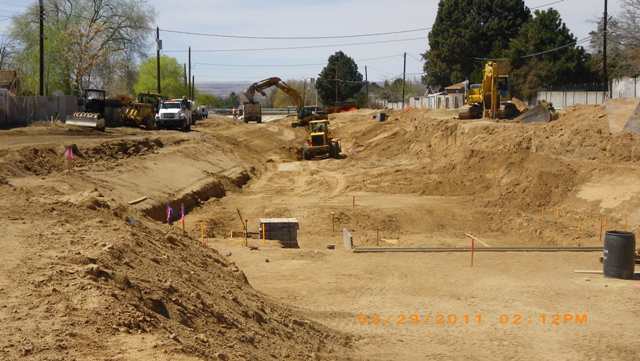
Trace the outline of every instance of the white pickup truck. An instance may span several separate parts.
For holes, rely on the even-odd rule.
[[[162,102],[160,109],[156,117],[156,126],[160,128],[178,128],[184,131],[190,131],[192,123],[192,115],[191,104],[180,99],[175,99],[171,100],[166,100]]]

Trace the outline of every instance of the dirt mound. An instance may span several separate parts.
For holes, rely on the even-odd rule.
[[[187,212],[211,198],[223,197],[229,189],[238,192],[266,166],[266,149],[272,159],[291,159],[284,140],[295,140],[297,135],[284,127],[276,127],[273,136],[265,137],[266,127],[250,127],[221,120],[200,123],[197,130],[186,135],[172,132],[155,132],[156,138],[140,137],[134,132],[133,139],[92,139],[74,142],[75,138],[67,134],[56,140],[56,144],[77,144],[74,168],[70,173],[64,172],[63,145],[21,143],[22,139],[0,150],[2,169],[0,176],[0,224],[5,231],[3,241],[8,250],[0,258],[0,321],[0,359],[55,360],[72,359],[179,360],[326,360],[347,359],[351,338],[304,319],[298,312],[273,302],[255,291],[235,264],[180,230],[153,220],[164,220],[164,207],[168,201],[176,210],[183,203]],[[220,234],[219,221],[209,222],[210,235]],[[147,199],[139,204],[128,204],[133,199]],[[40,129],[24,129],[25,136]],[[189,223],[187,230],[197,228],[197,224]],[[239,139],[238,134],[246,134],[247,138]]]
[[[349,158],[347,168],[370,163],[366,173],[354,174],[354,179],[346,187],[346,191],[407,194],[416,194],[421,196],[468,197],[470,206],[486,210],[487,226],[478,230],[508,234],[543,233],[535,237],[542,242],[554,242],[561,239],[594,238],[601,209],[595,204],[584,204],[578,195],[582,186],[598,175],[613,171],[617,167],[633,167],[640,159],[640,136],[629,132],[613,134],[608,130],[610,121],[605,106],[580,106],[568,109],[558,120],[547,124],[526,124],[432,118],[430,112],[415,110],[391,113],[389,121],[380,123],[367,119],[343,118],[337,117],[333,122]],[[545,216],[534,216],[525,221],[523,214],[555,214],[558,209],[574,209],[575,219],[549,223]],[[620,209],[611,211],[619,223],[623,217]],[[478,222],[462,226],[468,229],[478,229]],[[573,227],[563,227],[564,221],[579,224]]]
[[[27,219],[48,220],[32,222],[19,236],[31,250],[25,263],[31,265],[9,276],[13,282],[23,283],[22,289],[0,289],[2,296],[12,304],[3,315],[1,358],[42,360],[60,357],[73,358],[85,354],[130,359],[127,345],[116,342],[122,335],[150,335],[154,347],[163,352],[192,355],[208,359],[295,360],[311,359],[347,346],[349,338],[329,332],[321,326],[302,319],[293,312],[269,301],[254,291],[238,268],[213,250],[201,247],[198,242],[182,234],[175,228],[169,232],[137,215],[118,208],[111,210],[96,190],[30,209],[14,210],[10,218],[16,222],[4,226],[20,230],[19,223]],[[15,192],[13,196],[4,199],[2,203],[25,201],[23,192]],[[12,207],[2,204],[5,210]]]
[[[542,125],[530,125],[431,119],[428,112],[412,111],[394,115],[388,123],[379,124],[370,122],[351,127],[352,131],[345,132],[345,127],[338,127],[342,139],[351,139],[350,156],[359,161],[373,159],[383,160],[386,168],[371,181],[385,187],[388,191],[409,192],[440,195],[467,195],[482,192],[493,192],[496,196],[512,202],[518,199],[526,199],[522,206],[545,206],[573,189],[582,171],[580,162],[587,161],[614,162],[636,162],[640,160],[640,137],[629,133],[613,135],[607,131],[608,124],[603,107],[582,107],[571,109],[556,122]],[[388,188],[393,183],[397,186]]]
[[[152,153],[165,146],[160,139],[145,138],[138,140],[119,140],[103,142],[99,144],[85,147],[74,144],[69,144],[57,146],[31,146],[20,148],[16,150],[3,150],[1,167],[2,177],[22,177],[30,175],[43,176],[66,169],[65,149],[70,146],[73,150],[74,156],[73,162],[75,167],[81,167],[93,163],[103,163]]]
[[[609,128],[612,133],[617,134],[625,131],[625,130],[637,133],[639,132],[639,124],[640,119],[639,110],[640,102],[636,99],[612,99],[607,101],[604,107],[609,123]]]

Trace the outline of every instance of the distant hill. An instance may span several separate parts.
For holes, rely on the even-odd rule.
[[[231,92],[240,93],[246,89],[251,83],[245,82],[198,82],[196,85],[198,89],[203,92],[215,95],[220,97],[224,97],[228,96]]]

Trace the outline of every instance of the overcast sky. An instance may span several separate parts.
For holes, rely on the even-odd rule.
[[[196,32],[264,36],[325,36],[385,32],[432,26],[436,16],[438,0],[206,0],[148,0],[157,10],[157,23],[161,28]],[[187,62],[186,49],[190,44],[194,51],[192,60],[197,81],[253,81],[272,76],[279,76],[286,79],[293,78],[316,77],[323,65],[280,67],[270,67],[265,65],[323,64],[331,54],[340,49],[356,60],[363,74],[364,64],[368,66],[370,80],[381,80],[402,74],[402,52],[408,52],[407,73],[418,74],[423,70],[419,56],[427,47],[426,32],[411,33],[368,38],[312,40],[237,40],[162,33],[165,54],[177,57],[180,62]],[[579,38],[585,37],[595,26],[594,22],[603,12],[603,0],[566,0],[553,5],[561,14],[571,31]],[[355,46],[338,46],[314,49],[249,52],[198,53],[202,50],[222,49],[283,47],[317,45],[327,45],[415,38],[420,37],[424,39]],[[35,1],[9,0],[0,0],[0,33],[4,31],[7,23],[2,18]],[[609,0],[610,13],[620,12],[622,0]],[[530,8],[547,4],[555,0],[525,0]],[[242,65],[237,67],[208,65],[204,64],[231,65]]]

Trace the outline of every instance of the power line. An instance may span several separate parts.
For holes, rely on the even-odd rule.
[[[539,52],[526,55],[519,57],[522,58],[529,58],[554,52],[561,50],[568,47],[573,46],[584,43],[588,41],[590,41],[591,37],[588,37],[583,39],[574,41],[575,42],[570,43],[551,49]]]
[[[558,51],[568,47],[582,44],[587,42],[591,40],[591,37],[587,37],[585,38],[579,39],[569,43],[550,49],[542,51],[521,56],[517,57],[524,59],[533,57],[550,53]],[[478,57],[474,57],[475,60],[487,61],[488,60],[508,60],[508,58],[492,58]]]
[[[367,42],[332,44],[305,46],[261,48],[218,49],[198,50],[191,50],[195,53],[209,53],[232,52],[249,52],[266,51],[289,50],[307,49],[324,48],[329,48],[349,46],[355,46],[379,44],[413,41],[420,40],[424,41],[425,37],[417,37],[415,38],[409,38],[386,40]],[[165,50],[164,53],[183,53],[187,50]]]
[[[550,6],[558,4],[563,2],[566,0],[558,0],[556,1],[550,2],[545,4],[537,5],[539,6],[530,7],[531,10],[539,9],[541,8]]]
[[[407,53],[407,55],[413,59],[418,62],[423,62],[423,59],[420,58],[421,56],[419,53],[417,57],[416,55],[411,53]]]
[[[298,64],[222,64],[200,63],[195,63],[195,65],[205,66],[222,67],[244,67],[248,68],[277,67],[292,67],[323,66],[327,63],[320,63]],[[357,62],[373,61],[389,59],[396,58],[403,54],[397,54],[393,55],[378,57],[371,58],[353,59]]]
[[[161,29],[161,31],[171,33],[186,35],[211,37],[222,38],[269,40],[311,40],[334,39],[359,38],[364,37],[371,37],[402,34],[426,31],[430,30],[430,27],[422,27],[422,28],[385,32],[381,32],[345,35],[321,36],[258,36],[240,35],[194,32],[177,30],[165,29]]]

